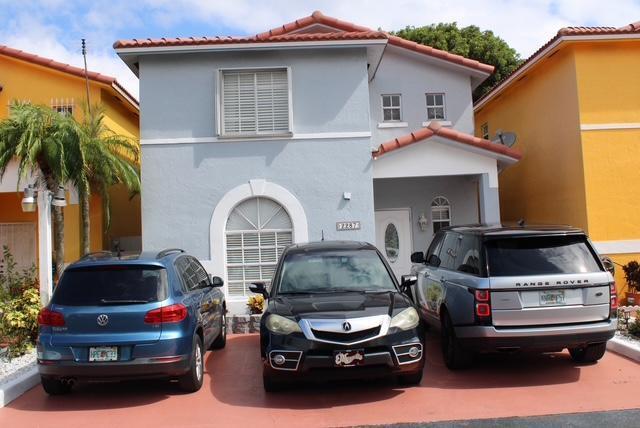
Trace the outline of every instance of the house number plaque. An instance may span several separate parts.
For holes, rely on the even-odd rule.
[[[337,222],[336,225],[336,231],[361,230],[361,226],[360,221],[344,221],[342,222]]]

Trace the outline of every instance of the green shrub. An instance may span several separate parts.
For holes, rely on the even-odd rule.
[[[38,330],[37,318],[41,306],[35,267],[20,271],[17,267],[15,261],[6,245],[3,249],[2,258],[5,269],[4,273],[0,274],[0,341],[8,344],[8,356],[12,358],[23,354],[33,347],[37,338]]]
[[[640,292],[640,264],[636,261],[631,261],[622,267],[625,275],[625,279],[629,287],[629,291]]]

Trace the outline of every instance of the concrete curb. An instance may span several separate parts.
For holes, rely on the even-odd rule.
[[[607,350],[618,354],[626,357],[636,362],[640,363],[640,345],[631,343],[628,341],[622,339],[615,337],[607,342]]]
[[[5,406],[35,386],[40,382],[37,366],[34,361],[33,366],[26,370],[17,377],[7,382],[0,385],[0,408]]]

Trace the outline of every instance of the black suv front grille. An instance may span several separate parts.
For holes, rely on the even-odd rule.
[[[348,343],[356,341],[369,339],[377,336],[380,332],[381,327],[379,326],[372,328],[363,330],[355,332],[346,332],[344,333],[323,331],[312,329],[313,334],[317,339],[343,343]]]

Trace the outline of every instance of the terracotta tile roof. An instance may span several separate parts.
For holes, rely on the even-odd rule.
[[[216,45],[220,44],[270,42],[332,40],[349,40],[387,38],[390,44],[416,52],[470,68],[489,74],[493,72],[494,67],[486,64],[424,45],[403,39],[399,37],[324,15],[319,11],[315,11],[309,16],[305,17],[253,36],[243,37],[202,37],[121,40],[115,42],[113,48],[176,46],[205,45]],[[339,30],[338,32],[316,33],[291,33],[315,24],[319,24]]]
[[[537,50],[508,75],[495,84],[492,89],[477,100],[474,104],[478,105],[498,91],[500,88],[508,79],[539,59],[539,55],[552,45],[562,37],[567,36],[622,35],[627,34],[638,34],[640,37],[640,21],[638,21],[618,28],[614,27],[565,27],[560,29],[555,36]]]
[[[258,35],[277,35],[284,34],[299,30],[314,24],[319,24],[338,29],[342,31],[372,31],[369,28],[352,23],[327,16],[319,11],[314,11],[311,15],[283,25]],[[388,35],[389,43],[403,48],[461,65],[491,74],[495,67],[486,64],[428,46],[406,40],[397,36]]]
[[[0,54],[20,60],[28,62],[82,78],[86,77],[84,69],[33,54],[29,53],[0,44]],[[113,77],[90,71],[87,71],[87,75],[90,80],[111,86],[125,95],[137,110],[139,107],[137,99],[132,95]]]
[[[113,48],[150,47],[173,46],[214,45],[249,43],[267,43],[304,41],[302,42],[319,41],[358,40],[383,39],[387,39],[387,34],[377,31],[355,31],[351,32],[309,33],[293,34],[266,35],[262,34],[254,36],[241,36],[237,37],[231,36],[198,37],[178,38],[144,39],[120,40],[114,43]]]
[[[498,154],[517,160],[521,159],[522,155],[519,151],[472,135],[460,132],[450,128],[444,127],[437,121],[433,121],[428,127],[394,139],[381,144],[375,152],[373,152],[373,157],[376,158],[382,155],[430,138],[436,136]]]

